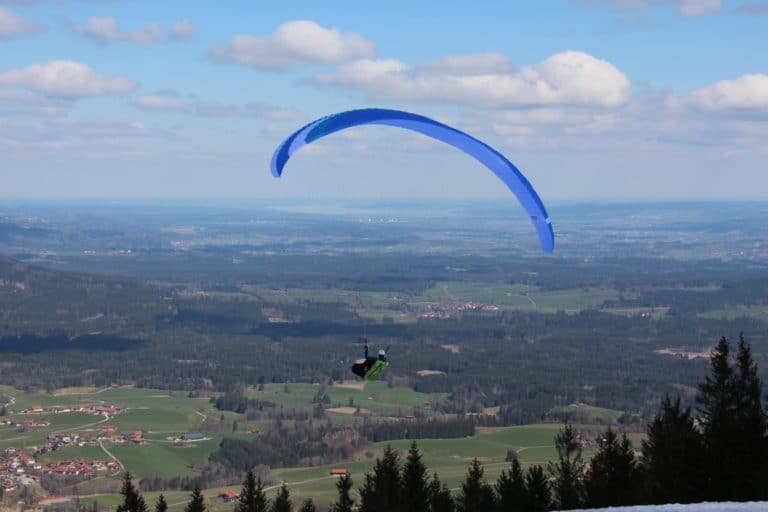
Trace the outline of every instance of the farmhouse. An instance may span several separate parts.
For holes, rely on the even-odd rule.
[[[345,476],[349,474],[349,470],[344,468],[334,468],[330,470],[329,474],[332,476],[336,476],[340,477]]]
[[[144,441],[143,436],[144,432],[139,429],[133,431],[124,433],[122,435],[124,440],[127,441],[132,442],[136,444],[142,444]]]
[[[42,427],[48,427],[51,425],[50,421],[46,420],[25,419],[21,424],[16,426],[22,426],[27,428]]]
[[[71,497],[50,495],[40,499],[39,504],[40,506],[44,507],[52,505],[62,504],[67,503],[71,501]]]
[[[219,493],[218,497],[222,499],[226,502],[231,502],[239,500],[239,495],[235,490],[226,489]]]

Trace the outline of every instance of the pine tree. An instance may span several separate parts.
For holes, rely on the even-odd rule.
[[[450,491],[445,483],[442,484],[437,473],[435,473],[429,485],[429,512],[455,512],[455,503]]]
[[[457,508],[459,512],[486,512],[494,509],[495,501],[492,487],[484,481],[484,470],[476,457],[468,470],[465,480],[461,486],[461,491],[457,503]]]
[[[673,403],[667,395],[662,403],[661,411],[648,426],[647,439],[642,441],[642,455],[641,462],[646,487],[644,493],[646,499],[650,504],[673,503],[689,503],[703,501],[706,484],[704,477],[704,447],[702,437],[696,429],[689,409],[682,410],[679,396]]]
[[[736,461],[737,474],[735,479],[736,487],[731,498],[738,501],[755,500],[768,498],[768,453],[765,448],[768,431],[768,419],[762,403],[762,383],[758,375],[758,369],[751,355],[751,348],[742,335],[740,336],[736,358],[737,377],[735,395],[737,399],[736,410],[736,427],[738,431],[732,445]]]
[[[526,487],[525,478],[519,462],[516,457],[512,459],[510,471],[503,470],[495,485],[495,489],[497,497],[496,509],[500,512],[526,512]]]
[[[558,457],[556,462],[549,462],[548,471],[553,480],[552,490],[557,507],[561,510],[565,510],[579,508],[584,502],[584,479],[585,465],[582,459],[582,452],[580,440],[578,435],[570,424],[566,424],[562,430],[555,437],[555,445]]]
[[[400,476],[399,459],[396,451],[387,445],[381,459],[377,459],[372,473],[366,473],[364,484],[360,491],[361,504],[360,512],[398,512],[401,503],[402,489],[402,484]]]
[[[273,502],[271,510],[273,512],[291,512],[293,507],[290,497],[289,489],[285,483],[283,483],[278,490],[277,494]]]
[[[161,493],[159,496],[157,501],[155,505],[155,512],[167,512],[168,508],[168,505],[165,499],[164,494]]]
[[[253,470],[249,470],[246,475],[242,490],[238,501],[237,512],[266,512],[268,508],[268,502],[263,489],[263,484],[260,478],[256,479]]]
[[[551,498],[549,484],[542,467],[537,464],[528,468],[526,475],[526,505],[525,510],[528,512],[544,512],[550,509],[551,504]]]
[[[586,481],[587,499],[588,506],[596,508],[636,504],[634,499],[638,494],[636,487],[637,481],[635,467],[635,458],[631,443],[624,433],[621,438],[610,428],[598,439],[599,450],[592,458],[590,462],[590,472]]]
[[[333,512],[351,512],[354,502],[351,497],[350,493],[352,486],[352,480],[350,474],[348,473],[339,478],[336,484],[339,498],[333,506]]]
[[[205,512],[207,508],[204,502],[204,498],[199,487],[196,487],[190,496],[190,500],[185,508],[185,512]]]
[[[123,497],[123,503],[119,505],[116,510],[118,512],[148,512],[148,508],[144,499],[133,485],[132,480],[132,476],[130,472],[126,472],[124,476],[122,488],[120,493]]]
[[[423,512],[428,509],[429,495],[427,471],[415,441],[411,445],[402,472],[402,484],[403,488],[402,497],[403,498],[402,509],[405,512]]]
[[[316,512],[316,507],[313,502],[312,498],[308,498],[304,500],[300,509],[300,512]]]
[[[711,372],[699,386],[699,394],[697,398],[699,405],[699,416],[706,454],[707,482],[707,498],[718,501],[725,501],[731,497],[737,485],[735,480],[738,473],[737,460],[732,445],[738,433],[736,414],[736,382],[733,368],[730,359],[730,349],[728,339],[722,337],[710,356],[710,368]]]

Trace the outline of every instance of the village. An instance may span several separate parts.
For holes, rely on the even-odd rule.
[[[455,317],[464,312],[475,312],[496,313],[500,311],[500,307],[494,304],[488,304],[472,301],[461,303],[430,303],[425,305],[423,310],[418,314],[418,318],[427,319],[433,319],[437,318],[444,319]]]
[[[86,478],[95,477],[98,472],[116,472],[122,469],[119,463],[113,460],[107,461],[93,460],[88,462],[82,459],[54,461],[43,464],[37,461],[36,457],[28,455],[23,449],[15,448],[7,448],[0,453],[0,488],[5,492],[11,492],[24,485],[28,485],[42,480],[43,476],[78,476]]]
[[[28,414],[63,413],[80,412],[110,418],[114,415],[121,412],[122,408],[116,405],[100,403],[101,404],[67,405],[61,405],[45,407],[37,405],[26,408],[18,412],[21,414]]]
[[[118,443],[132,442],[138,444],[143,443],[144,430],[137,429],[120,433],[114,425],[100,424],[98,429],[91,431],[54,432],[47,434],[44,443],[28,448],[8,447],[0,452],[0,491],[11,492],[25,485],[41,481],[43,477],[71,477],[93,478],[100,472],[117,472],[123,469],[117,460],[103,460],[65,459],[40,462],[40,456],[66,447],[96,445],[103,441]],[[41,406],[37,405],[12,412],[18,417],[5,417],[0,420],[0,424],[14,427],[21,432],[39,428],[51,428],[52,422],[45,415],[69,413],[84,413],[103,417],[105,422],[122,411],[122,407],[112,404],[101,403],[97,404]],[[21,420],[18,415],[35,415]]]

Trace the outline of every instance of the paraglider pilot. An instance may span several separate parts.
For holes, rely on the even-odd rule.
[[[379,361],[386,364],[386,354],[383,349],[379,350],[377,356],[370,356],[367,342],[364,347],[364,359],[358,359],[352,367],[352,372],[364,379],[369,370]]]

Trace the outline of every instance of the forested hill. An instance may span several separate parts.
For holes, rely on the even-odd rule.
[[[32,237],[33,238],[44,238],[53,234],[53,231],[45,228],[37,227],[26,227],[13,223],[4,222],[0,221],[0,242],[6,242],[20,238]]]
[[[0,337],[28,335],[52,335],[75,336],[98,333],[134,335],[143,331],[153,323],[154,319],[165,307],[161,291],[137,279],[102,276],[52,270],[22,262],[0,255]]]

